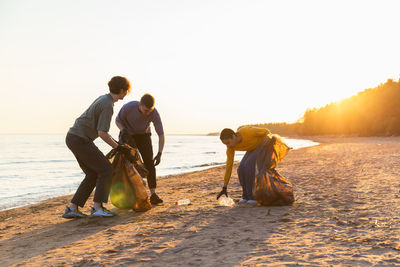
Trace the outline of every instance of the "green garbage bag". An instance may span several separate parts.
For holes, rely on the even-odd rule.
[[[114,149],[109,152],[107,156],[112,164],[113,171],[112,176],[112,184],[110,194],[111,203],[118,208],[123,209],[132,209],[136,211],[146,211],[152,208],[149,200],[141,174],[143,175],[147,175],[147,171],[140,159],[137,149],[131,147],[131,155],[126,155],[117,151]]]

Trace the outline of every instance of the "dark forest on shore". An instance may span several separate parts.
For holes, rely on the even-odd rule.
[[[397,82],[389,78],[387,81],[374,88],[367,89],[353,96],[337,102],[333,102],[320,108],[307,109],[302,118],[297,123],[272,123],[250,124],[255,126],[268,128],[272,133],[276,133],[284,136],[291,135],[342,135],[365,136],[385,136],[400,135],[400,78]]]

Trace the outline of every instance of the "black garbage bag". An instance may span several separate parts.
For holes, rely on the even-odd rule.
[[[269,134],[262,143],[262,147],[257,157],[256,164],[256,173],[253,194],[258,203],[265,206],[274,205],[288,205],[294,202],[294,197],[292,184],[278,173],[275,168],[278,163],[284,158],[290,149],[288,145],[283,142],[279,135],[275,135]]]

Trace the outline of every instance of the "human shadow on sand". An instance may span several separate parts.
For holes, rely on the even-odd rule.
[[[111,228],[116,225],[123,225],[142,215],[144,213],[136,213],[132,211],[124,210],[118,210],[118,216],[107,218],[95,218],[90,217],[78,219],[68,220],[64,222],[50,225],[11,237],[0,242],[0,251],[2,255],[1,260],[1,266],[6,266],[18,263],[46,252],[58,248],[63,247],[67,245],[86,238],[97,233]],[[21,259],[21,255],[23,255],[23,259]]]

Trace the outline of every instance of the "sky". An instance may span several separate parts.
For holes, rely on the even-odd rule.
[[[0,0],[0,94],[0,133],[66,133],[78,116],[99,96],[108,92],[107,82],[115,75],[126,76],[132,83],[132,93],[123,100],[115,103],[111,132],[118,131],[113,120],[124,103],[139,99],[145,93],[151,93],[156,98],[156,107],[160,113],[166,134],[202,134],[219,131],[227,127],[235,129],[244,124],[274,122],[294,122],[302,117],[307,108],[319,107],[355,94],[365,89],[375,87],[389,78],[399,80],[400,70],[399,1],[337,1],[332,1],[204,0],[88,1]]]

